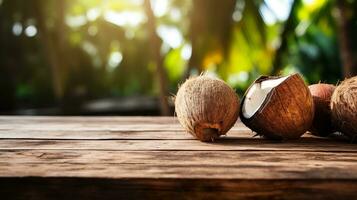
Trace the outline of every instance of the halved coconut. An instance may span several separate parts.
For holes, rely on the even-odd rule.
[[[246,126],[250,128],[258,134],[271,139],[294,139],[298,138],[307,131],[310,126],[311,126],[314,114],[314,106],[312,97],[308,88],[299,74],[293,74],[293,75],[278,77],[263,76],[259,78],[251,85],[242,99],[240,113],[241,120]]]

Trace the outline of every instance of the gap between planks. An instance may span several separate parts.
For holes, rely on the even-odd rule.
[[[226,138],[215,141],[215,143],[203,143],[196,140],[15,140],[11,139],[7,140],[0,140],[0,150],[23,149],[69,149],[78,150],[82,149],[91,150],[135,150],[133,151],[174,150],[178,151],[185,150],[203,150],[207,151],[228,150],[244,151],[249,150],[267,150],[290,151],[313,151],[320,152],[318,151],[335,152],[357,152],[357,146],[354,144],[347,144],[339,142],[328,141],[322,142],[316,142],[321,140],[314,138],[302,138],[296,141],[277,142],[265,140],[260,138],[253,139],[249,138],[233,139]]]

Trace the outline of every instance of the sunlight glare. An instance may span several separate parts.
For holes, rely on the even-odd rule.
[[[174,26],[160,25],[157,29],[156,31],[161,38],[162,38],[164,42],[168,44],[170,47],[175,48],[179,47],[182,43],[183,41],[183,37],[180,31],[175,27]]]
[[[249,75],[247,71],[243,71],[238,74],[238,79],[240,82],[244,82],[248,81]]]
[[[111,53],[109,57],[108,64],[108,65],[110,68],[110,70],[112,70],[116,68],[121,62],[123,58],[122,53],[118,51],[115,51]]]
[[[310,25],[310,21],[301,21],[295,29],[295,32],[297,36],[301,36],[305,34],[306,32],[306,31]]]
[[[306,5],[310,5],[314,3],[316,1],[314,0],[303,0],[303,3]]]
[[[76,16],[67,16],[66,19],[66,24],[71,27],[79,27],[85,25],[87,23],[87,19],[86,16],[82,15],[78,15]]]
[[[264,20],[266,24],[273,24],[277,22],[278,21],[284,21],[288,18],[292,4],[293,1],[291,0],[265,0],[265,4],[262,4],[261,8],[260,6],[260,11]]]
[[[28,26],[25,30],[25,32],[26,36],[30,37],[34,37],[37,33],[37,28],[33,25]]]
[[[268,6],[263,5],[260,7],[260,11],[262,14],[263,19],[266,24],[271,25],[275,24],[277,21],[277,19],[274,13],[269,10],[270,9],[266,7]]]
[[[241,20],[242,16],[242,12],[240,11],[234,11],[233,16],[232,14],[232,19],[237,22],[239,22]]]
[[[181,54],[182,59],[187,60],[189,60],[191,58],[192,52],[192,48],[191,44],[186,44],[182,47]]]
[[[180,9],[176,8],[172,8],[169,15],[170,15],[171,20],[176,21],[180,21],[182,17],[182,13],[181,13]]]
[[[88,29],[88,34],[91,36],[93,36],[97,35],[98,31],[98,27],[93,25],[91,25]]]
[[[326,0],[303,0],[303,3],[307,8],[310,12],[316,11],[315,10],[320,8],[320,7],[326,3]]]
[[[239,84],[240,83],[248,81],[249,77],[249,73],[246,71],[242,71],[238,73],[234,73],[230,74],[227,81],[229,85],[234,86]]]
[[[132,40],[135,36],[135,31],[131,29],[126,29],[125,32],[125,37],[130,40],[131,38]]]
[[[131,3],[134,5],[140,6],[143,5],[143,1],[145,0],[130,0],[130,4]]]
[[[104,15],[104,19],[109,22],[118,26],[130,26],[135,27],[144,22],[145,22],[146,18],[146,17],[143,13],[139,12],[125,11],[122,12],[106,11]]]
[[[15,22],[12,28],[12,30],[13,34],[17,36],[21,35],[21,34],[23,30],[22,24],[19,22]]]
[[[241,20],[243,11],[245,6],[245,1],[237,1],[235,7],[235,9],[232,15],[232,19],[236,22],[239,22]]]
[[[90,55],[93,56],[97,54],[98,52],[97,48],[94,46],[95,45],[87,41],[84,41],[82,45],[82,49]]]
[[[151,6],[153,10],[155,16],[157,17],[161,17],[167,13],[169,8],[169,5],[168,0],[151,0]]]
[[[93,9],[89,9],[86,14],[88,20],[91,21],[95,21],[100,15],[100,10],[97,8],[91,8]]]

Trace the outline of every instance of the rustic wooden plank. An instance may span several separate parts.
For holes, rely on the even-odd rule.
[[[3,199],[218,199],[318,199],[356,199],[356,191],[357,181],[335,180],[312,180],[309,182],[298,180],[228,180],[206,179],[130,179],[126,180],[118,179],[92,178],[47,178],[30,177],[26,178],[4,178],[0,179],[0,192]]]
[[[52,177],[58,176],[77,177],[138,178],[206,178],[229,179],[345,179],[352,179],[357,180],[357,167],[356,169],[357,158],[354,153],[296,152],[276,152],[272,151],[260,152],[252,151],[244,152],[220,151],[216,152],[198,151],[154,151],[148,152],[126,151],[85,151],[41,150],[23,151],[19,150],[17,151],[0,151],[0,177],[20,177],[29,176]]]
[[[170,117],[84,117],[14,117],[0,117],[0,130],[5,131],[17,130],[49,131],[183,131],[183,129],[175,117]],[[243,129],[250,130],[241,123],[237,123],[235,127],[231,130],[239,130]]]
[[[157,116],[153,117],[147,116],[88,116],[84,117],[80,116],[0,116],[0,124],[7,123],[18,124],[23,123],[63,123],[108,123],[131,124],[136,124],[155,123],[159,124],[176,123],[177,121],[176,117],[163,117]]]
[[[43,139],[47,140],[56,139],[64,139],[81,140],[79,139],[88,140],[92,140],[129,139],[183,139],[194,139],[191,135],[183,131],[134,131],[130,130],[126,131],[107,131],[103,130],[93,131],[74,131],[66,130],[68,131],[48,130],[21,130],[1,131],[0,129],[0,139]]]
[[[47,178],[30,177],[26,178],[4,178],[0,179],[0,192],[3,199],[218,199],[318,199],[356,199],[356,191],[357,181],[335,180],[312,180],[309,182],[298,180],[229,180],[205,179],[130,179],[126,180],[120,179],[90,178]]]
[[[90,125],[94,124],[115,125],[145,125],[149,124],[154,125],[180,125],[176,117],[160,117],[154,116],[156,117],[140,116],[119,116],[121,117],[115,116],[101,116],[97,117],[89,116],[84,117],[66,116],[65,117],[61,116],[0,116],[0,127],[6,125],[12,125],[12,128],[16,128],[17,125],[21,126],[22,125],[36,125],[40,126],[45,124],[52,125],[54,124],[59,125],[75,124],[79,125],[84,124]],[[240,124],[240,120],[238,119],[237,124]],[[241,124],[240,126],[245,126]]]
[[[298,141],[277,142],[251,137],[253,133],[239,121],[226,137],[214,143],[203,143],[195,140],[183,130],[175,117],[34,117],[0,116],[0,190],[1,198],[14,197],[14,194],[21,194],[20,199],[67,199],[87,198],[102,199],[115,197],[124,199],[149,197],[154,198],[218,198],[287,198],[291,199],[312,198],[334,198],[351,199],[356,198],[357,186],[356,145],[306,135]]]
[[[357,152],[357,145],[333,141],[323,140],[319,138],[300,138],[299,140],[282,142],[271,141],[260,138],[242,138],[236,139],[228,137],[225,137],[213,143],[205,143],[194,140],[24,140],[4,139],[0,140],[0,150],[23,149],[55,149],[90,150],[118,150],[125,151],[129,150],[138,151],[145,151],[160,150],[164,151],[185,150],[198,150],[215,151],[220,150],[233,151],[231,150],[240,151],[254,150],[259,151],[267,150],[284,151],[297,151],[318,152],[322,151],[329,152]]]
[[[195,138],[183,130],[177,131],[138,131],[132,130],[114,131],[96,130],[98,131],[68,130],[0,130],[0,139],[59,139],[78,139],[92,140],[125,139],[155,139],[159,140],[166,139],[193,139]],[[254,133],[246,128],[236,128],[235,130],[231,130],[228,134],[230,137],[239,138],[252,138],[254,135]]]
[[[191,135],[187,134],[178,122],[176,118],[168,117],[90,117],[88,118],[78,117],[15,117],[5,118],[0,116],[0,139],[194,139]],[[230,137],[245,138],[249,138],[255,135],[251,130],[238,121],[234,127],[227,133]],[[304,137],[312,137],[311,135],[305,134]]]
[[[61,121],[56,123],[52,123],[36,124],[38,123],[30,124],[4,124],[0,125],[0,130],[6,131],[17,130],[21,130],[25,131],[30,130],[39,131],[43,130],[54,131],[74,131],[72,130],[81,131],[100,131],[104,130],[109,131],[166,131],[181,131],[183,130],[180,124],[116,124],[94,123],[71,123],[61,124]]]
[[[104,131],[161,131],[184,131],[180,124],[121,124],[123,125],[117,124],[99,124],[94,123],[82,124],[74,124],[76,123],[66,124],[57,123],[55,124],[15,124],[17,125],[8,124],[0,125],[0,130],[3,131],[19,130],[28,131],[28,130],[33,131]],[[244,127],[240,127],[237,125],[230,130],[250,130]]]
[[[168,117],[84,117],[16,117],[0,117],[0,139],[195,139],[189,134],[185,133],[184,129],[181,127],[176,118]],[[227,133],[230,137],[237,138],[250,138],[255,135],[251,130],[238,121],[232,129]],[[311,137],[311,135],[305,134],[304,137]]]
[[[172,117],[0,117],[0,130],[8,131],[11,130],[33,130],[68,131],[114,131],[163,131],[161,130],[179,131],[183,130],[176,118]]]

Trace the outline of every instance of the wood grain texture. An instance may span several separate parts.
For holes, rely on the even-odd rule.
[[[254,137],[254,133],[239,122],[230,130],[226,136],[214,143],[203,143],[196,140],[182,129],[175,118],[171,117],[34,117],[0,116],[0,199],[149,199],[270,199],[274,198],[279,199],[357,199],[357,145],[307,135],[295,141],[276,142]]]
[[[52,177],[56,176],[75,177],[137,178],[208,178],[231,179],[347,179],[357,179],[357,167],[356,169],[357,158],[354,153],[298,152],[285,152],[265,151],[261,152],[251,151],[246,152],[234,151],[218,151],[214,152],[200,151],[98,151],[54,150],[13,150],[9,151],[1,151],[0,156],[1,161],[5,160],[8,162],[0,162],[0,176],[8,177],[15,176],[31,176]]]

